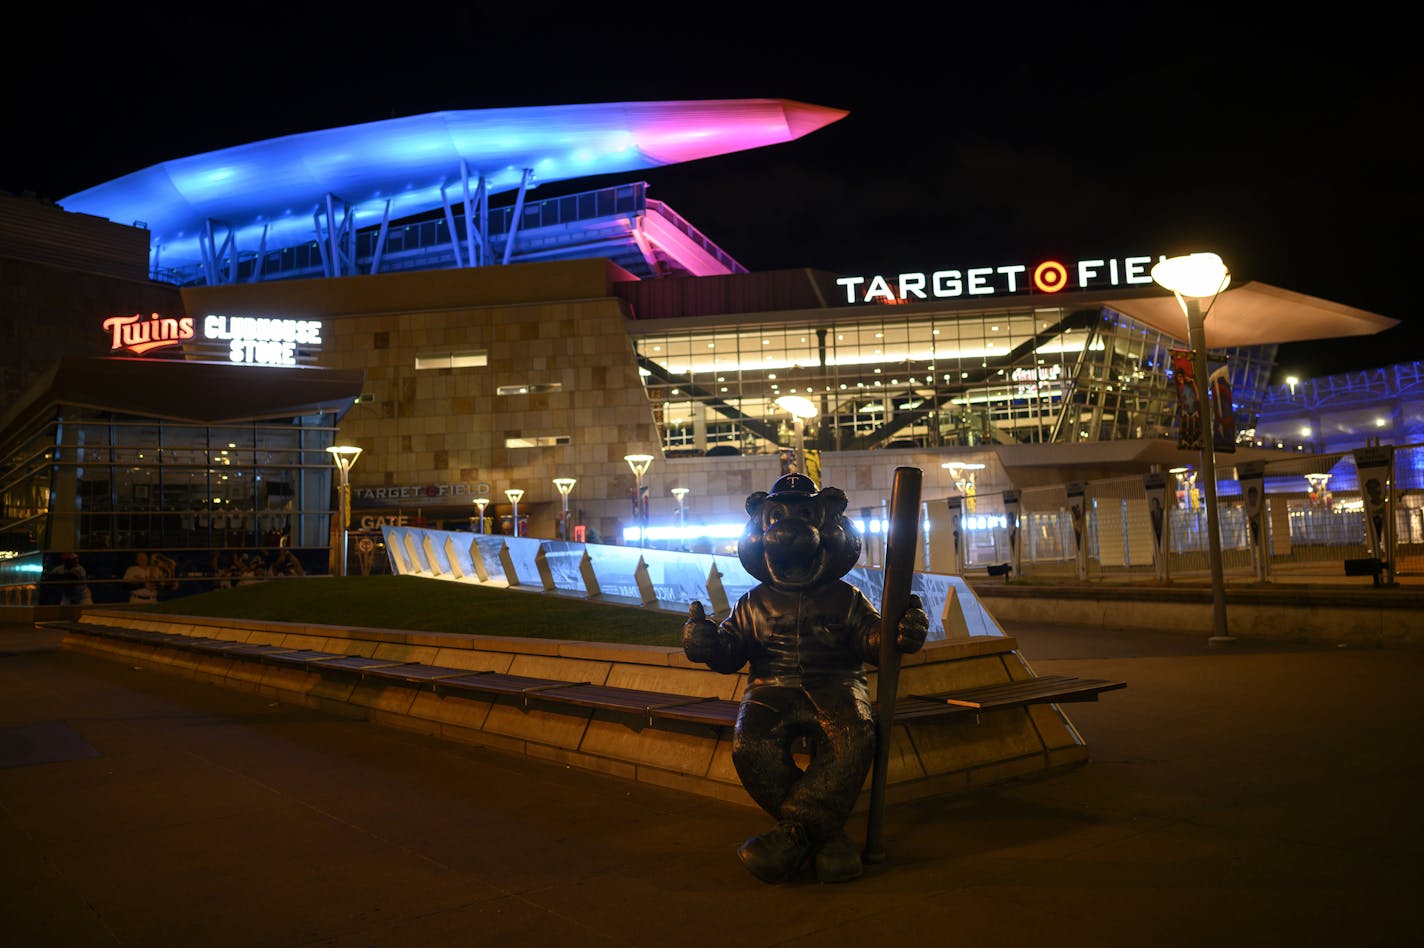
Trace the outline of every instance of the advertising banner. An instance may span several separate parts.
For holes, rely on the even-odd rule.
[[[1010,564],[1015,575],[1020,575],[1019,524],[1019,505],[1021,492],[1015,488],[1003,491],[1003,499],[1010,556]]]
[[[1231,386],[1226,365],[1211,372],[1209,387],[1213,421],[1213,440],[1214,448],[1217,453],[1234,453],[1236,449],[1236,428]]]
[[[1085,506],[1086,483],[1079,481],[1067,483],[1066,491],[1075,546],[1074,555],[1077,578],[1084,581],[1087,577],[1088,546],[1086,533]]]
[[[1394,502],[1392,477],[1394,446],[1373,446],[1352,451],[1355,459],[1363,504],[1368,545],[1371,553],[1383,563],[1389,579],[1393,579],[1394,532],[1393,521]]]
[[[1202,413],[1199,405],[1191,350],[1171,349],[1170,353],[1177,396],[1177,421],[1179,436],[1179,448],[1199,451],[1202,446]]]
[[[818,488],[822,485],[821,458],[819,449],[804,449],[805,468],[804,473],[814,481]]]
[[[1170,518],[1167,514],[1169,509],[1168,498],[1175,496],[1175,476],[1158,472],[1149,472],[1143,476],[1144,488],[1147,497],[1152,531],[1154,536],[1153,557],[1155,579],[1165,582],[1169,577],[1168,563]]]
[[[1255,568],[1255,575],[1258,582],[1266,582],[1269,578],[1270,547],[1268,537],[1268,522],[1264,484],[1265,461],[1252,461],[1236,465],[1235,473],[1240,486],[1248,532],[1248,538]]]
[[[953,541],[953,562],[950,571],[951,575],[962,575],[965,557],[962,519],[963,513],[963,498],[956,496],[947,498],[950,525]]]

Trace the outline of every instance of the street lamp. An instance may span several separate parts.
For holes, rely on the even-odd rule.
[[[362,448],[350,445],[333,445],[326,449],[331,455],[340,473],[339,484],[339,512],[341,527],[341,548],[339,561],[340,567],[339,575],[345,577],[347,573],[350,513],[350,494],[349,473],[362,452]]]
[[[689,493],[689,489],[684,487],[671,488],[670,492],[676,497],[678,505],[678,514],[679,534],[681,538],[682,548],[685,550],[687,546],[685,527],[685,508],[684,504],[685,496]]]
[[[562,501],[562,518],[560,522],[560,539],[568,540],[569,495],[576,482],[576,478],[560,477],[552,480],[560,494]]]
[[[518,504],[524,495],[525,490],[516,488],[510,488],[505,491],[507,497],[513,506],[512,535],[519,536],[519,523]]]
[[[1194,253],[1162,260],[1152,268],[1151,275],[1155,282],[1174,293],[1187,318],[1189,346],[1192,350],[1197,409],[1200,414],[1202,477],[1207,519],[1209,560],[1213,605],[1213,634],[1208,641],[1212,644],[1230,643],[1235,639],[1228,634],[1218,513],[1214,442],[1215,428],[1208,395],[1209,385],[1202,299],[1208,299],[1207,311],[1218,296],[1230,283],[1230,272],[1216,253]]]
[[[488,497],[478,497],[473,499],[473,502],[477,507],[479,515],[479,533],[484,535],[485,531],[485,510],[490,501]]]
[[[631,454],[624,457],[635,477],[635,487],[634,506],[635,520],[639,526],[639,546],[645,545],[645,538],[647,522],[646,510],[643,503],[643,479],[653,460],[652,455],[642,454]]]
[[[774,404],[791,414],[794,420],[796,461],[795,466],[798,472],[806,474],[804,447],[804,426],[806,419],[818,417],[819,408],[809,399],[794,395],[786,395],[775,399]]]

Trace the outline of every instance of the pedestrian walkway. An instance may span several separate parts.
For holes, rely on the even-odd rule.
[[[889,860],[855,884],[764,886],[744,872],[733,853],[739,840],[766,827],[754,811],[533,761],[440,742],[64,650],[31,630],[0,630],[0,872],[7,942],[14,944],[409,945],[846,945],[959,942],[976,945],[1399,945],[1417,932],[1412,900],[1424,881],[1424,813],[1416,804],[1424,768],[1416,751],[1424,710],[1411,699],[1424,672],[1424,651],[1254,644],[1222,653],[1192,636],[1010,626],[1038,674],[1088,674],[1125,679],[1128,689],[1066,710],[1092,749],[1093,762],[1071,773],[891,809],[885,830]]]

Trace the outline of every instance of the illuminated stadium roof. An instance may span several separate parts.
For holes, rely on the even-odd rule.
[[[356,228],[378,225],[387,213],[393,221],[469,199],[463,189],[483,177],[488,194],[517,190],[530,171],[532,183],[548,183],[610,173],[632,172],[794,140],[844,117],[845,111],[780,99],[724,100],[614,103],[440,112],[275,138],[164,162],[66,197],[59,202],[65,209],[147,227],[165,266],[185,266],[203,260],[203,240],[210,223],[230,232],[239,248],[280,247],[314,239],[314,216],[325,211],[327,194],[353,211]]]

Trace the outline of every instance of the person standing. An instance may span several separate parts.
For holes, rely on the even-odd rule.
[[[147,553],[141,551],[136,554],[135,561],[125,572],[122,580],[130,590],[129,603],[152,603],[158,601],[158,584]]]
[[[92,593],[87,583],[87,572],[80,562],[76,554],[71,551],[61,554],[61,562],[50,570],[48,577],[63,583],[60,593],[60,605],[93,605]]]

